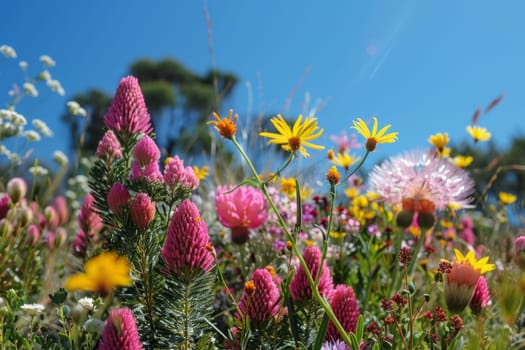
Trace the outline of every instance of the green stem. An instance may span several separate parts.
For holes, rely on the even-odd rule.
[[[63,327],[64,333],[67,335],[70,347],[73,348],[73,344],[72,342],[70,330],[67,326],[65,316],[63,310],[63,304],[59,304],[58,307],[59,317]]]
[[[185,350],[189,350],[190,348],[190,324],[189,320],[190,308],[189,302],[190,294],[190,289],[189,284],[185,285],[184,304],[184,308],[183,312],[184,316],[184,343],[183,345]]]
[[[245,160],[261,190],[265,196],[269,205],[276,216],[280,226],[282,227],[288,240],[292,243],[292,252],[298,259],[300,264],[304,271],[312,291],[312,295],[319,303],[340,334],[345,343],[352,347],[351,340],[334,313],[328,301],[320,295],[316,284],[304,259],[298,249],[296,243],[279,211],[270,196],[265,185],[260,178],[252,163],[242,147],[233,136],[232,141],[244,160]]]
[[[422,248],[426,233],[426,230],[424,234],[422,229],[420,236],[414,249],[412,252],[412,257],[409,263],[408,268],[408,274],[410,277],[413,273],[416,265],[417,258],[421,249]]]
[[[345,182],[360,169],[366,160],[370,152],[368,151],[366,151],[366,152],[362,159],[354,169],[348,174],[347,174],[341,182]]]

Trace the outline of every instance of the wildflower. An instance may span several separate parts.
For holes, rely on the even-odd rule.
[[[37,79],[37,80],[42,81],[40,80],[45,80],[46,82],[52,79],[51,76],[51,75],[48,70],[44,70],[38,74]]]
[[[88,246],[89,240],[89,236],[84,232],[85,231],[79,230],[75,236],[75,238],[72,244],[71,245],[72,252],[74,256],[81,258],[85,258],[87,253]]]
[[[237,130],[237,125],[238,115],[233,116],[233,109],[229,109],[229,117],[225,117],[221,118],[216,112],[213,112],[213,117],[217,120],[213,121],[208,121],[207,125],[208,124],[213,124],[221,136],[228,139],[232,139],[235,135]]]
[[[374,117],[374,123],[371,133],[365,122],[360,118],[357,119],[357,121],[353,121],[353,128],[367,140],[365,146],[367,151],[371,152],[375,150],[377,144],[386,143],[392,143],[396,141],[398,132],[392,132],[388,134],[385,134],[392,125],[388,125],[384,127],[377,133],[378,126],[378,122],[376,117]]]
[[[451,203],[465,208],[471,200],[470,196],[474,190],[474,184],[467,172],[451,164],[446,160],[436,156],[430,152],[424,153],[415,151],[390,158],[381,164],[374,167],[369,177],[370,191],[379,194],[382,199],[394,206],[401,205],[407,210],[420,212],[427,208],[429,209],[433,206],[438,210],[443,210]]]
[[[139,162],[133,161],[131,169],[131,179],[138,181],[144,180],[142,181],[156,182],[160,183],[164,179],[160,171],[159,164],[156,162],[151,163],[144,166],[140,166]]]
[[[1,45],[0,48],[0,53],[1,53],[7,58],[17,58],[17,55],[15,50],[13,47],[6,45]]]
[[[192,168],[195,174],[199,180],[204,180],[209,174],[209,170],[208,166],[204,166],[200,168],[197,166],[193,166]]]
[[[56,210],[59,220],[59,225],[64,225],[68,223],[69,214],[66,199],[62,196],[57,196],[54,200],[53,205]]]
[[[140,139],[136,144],[133,150],[134,160],[142,167],[152,163],[157,162],[160,158],[160,151],[158,147],[151,137],[146,135]]]
[[[109,207],[114,214],[120,215],[123,209],[127,207],[131,198],[129,192],[125,186],[119,182],[115,182],[112,186],[108,193],[107,198],[107,202]]]
[[[213,255],[206,248],[209,238],[208,231],[205,223],[200,216],[195,204],[188,200],[184,200],[176,210],[172,217],[168,228],[168,232],[163,246],[161,252],[170,273],[176,273],[179,277],[185,281],[189,281],[198,273],[202,271],[209,272],[213,266]]]
[[[96,152],[96,156],[100,158],[106,157],[110,160],[117,158],[122,158],[122,148],[116,136],[112,130],[105,131],[105,133],[100,141],[99,141]]]
[[[56,65],[56,63],[50,56],[46,55],[41,55],[40,58],[39,57],[41,63],[46,67],[52,67]]]
[[[459,250],[455,249],[456,261],[452,262],[451,271],[446,273],[445,286],[445,296],[447,305],[450,311],[457,313],[461,312],[470,302],[479,279],[481,275],[494,269],[496,265],[488,263],[488,257],[477,260],[472,249],[464,256]]]
[[[319,150],[324,149],[324,146],[317,145],[309,142],[319,137],[323,133],[324,129],[319,130],[317,119],[308,117],[302,123],[302,115],[299,115],[292,128],[287,124],[283,117],[280,114],[270,120],[278,133],[262,132],[258,135],[269,138],[269,144],[281,144],[283,149],[289,152],[294,152],[298,151],[306,158],[310,157],[305,147],[308,147]]]
[[[151,119],[146,107],[144,100],[137,78],[129,76],[121,79],[113,100],[104,117],[104,122],[106,126],[120,136],[124,136],[124,140],[131,135],[138,133],[148,134],[152,132]]]
[[[330,304],[335,315],[343,328],[347,332],[355,332],[359,315],[359,309],[355,295],[352,287],[344,285],[338,285],[334,291],[330,300]],[[340,334],[331,321],[329,321],[328,327],[326,332],[325,339],[331,341],[340,340],[341,338]]]
[[[271,317],[275,317],[278,313],[281,306],[279,302],[280,294],[279,290],[274,281],[269,271],[259,267],[253,274],[251,280],[255,289],[253,292],[244,290],[240,300],[238,303],[238,311],[236,314],[236,318],[246,317],[250,320],[251,324],[256,326],[260,323],[268,321]]]
[[[9,180],[6,187],[7,193],[12,202],[16,204],[24,198],[27,192],[27,184],[24,179],[23,179],[19,177],[16,177]]]
[[[515,251],[515,255],[514,259],[517,265],[521,267],[521,268],[525,270],[525,236],[521,236],[517,237],[514,241]]]
[[[474,314],[478,314],[485,308],[489,305],[491,301],[491,297],[489,289],[485,277],[481,276],[478,281],[471,301],[469,305]]]
[[[331,158],[332,163],[338,166],[343,167],[347,172],[350,168],[350,167],[359,161],[359,158],[355,158],[348,153],[349,152],[345,152],[343,153],[338,153],[332,160]]]
[[[148,195],[144,193],[138,193],[135,198],[130,207],[130,218],[134,225],[142,231],[144,231],[151,223],[154,219],[155,215],[155,203],[151,201]]]
[[[93,236],[101,230],[103,226],[102,220],[96,211],[95,206],[95,198],[91,194],[87,194],[84,199],[78,217],[78,222],[80,227],[84,232],[90,236]]]
[[[28,95],[32,97],[37,97],[38,95],[38,91],[34,85],[34,84],[27,82],[23,84],[23,88],[26,95]]]
[[[65,288],[71,291],[76,290],[80,290],[100,293],[103,297],[110,294],[113,288],[129,286],[133,283],[130,277],[130,265],[127,258],[122,256],[118,256],[115,252],[105,252],[88,260],[84,265],[85,273],[76,274],[69,277],[65,284]]]
[[[249,230],[258,228],[265,222],[267,217],[266,200],[262,192],[258,189],[248,186],[240,186],[236,188],[232,186],[219,186],[216,193],[215,200],[216,209],[218,218],[222,225],[231,229],[232,241],[239,244],[245,243],[249,237]]]
[[[177,156],[173,157],[168,157],[165,161],[164,176],[164,181],[168,186],[173,187],[179,184],[192,190],[196,188],[199,183],[199,179],[196,174],[193,168],[189,167],[184,167],[184,161]]]
[[[340,173],[338,172],[336,167],[334,166],[332,166],[326,175],[326,177],[328,181],[331,185],[335,185],[338,184],[341,177]]]
[[[87,311],[93,311],[94,309],[94,302],[93,298],[88,297],[84,297],[78,300],[78,304]]]
[[[340,137],[334,135],[330,136],[330,139],[334,142],[338,144],[338,152],[340,153],[344,153],[352,149],[357,149],[362,147],[362,145],[357,142],[357,138],[355,134],[352,134],[348,136],[344,130],[343,130]]]
[[[499,200],[502,205],[506,205],[513,204],[516,200],[518,198],[514,195],[510,193],[504,192],[499,192],[498,195]]]
[[[74,116],[79,116],[84,117],[87,115],[87,111],[79,105],[79,103],[75,101],[70,101],[66,104],[70,114]]]
[[[282,178],[280,182],[280,191],[285,194],[289,197],[291,198],[295,197],[296,193],[296,182],[294,178]]]
[[[62,86],[60,82],[60,81],[53,79],[49,79],[51,80],[47,80],[47,84],[51,91],[57,93],[58,95],[63,96],[65,95],[65,91]]]
[[[25,136],[26,136],[28,142],[37,142],[41,140],[41,136],[35,131],[33,130],[29,130],[25,132]]]
[[[430,136],[428,140],[438,151],[441,156],[449,140],[448,135],[448,133],[438,133]]]
[[[292,281],[290,284],[290,295],[295,302],[311,300],[312,296],[312,289],[311,289],[305,272],[301,265],[300,265],[293,277]],[[319,272],[322,254],[320,250],[315,246],[306,247],[302,254],[310,273],[314,280],[315,280]],[[333,282],[329,267],[327,265],[325,260],[323,264],[317,285],[317,288],[320,294],[328,299],[331,297],[333,290]]]
[[[61,166],[65,166],[68,164],[69,160],[65,153],[59,150],[57,150],[53,152],[53,159],[57,164]]]
[[[465,168],[469,166],[473,161],[474,160],[472,156],[466,156],[458,155],[453,158],[453,164],[458,167],[463,168]]]
[[[39,304],[23,304],[20,308],[29,316],[33,317],[38,315],[42,313],[45,309],[45,308],[43,305]]]
[[[115,349],[130,350],[141,350],[142,346],[139,335],[136,323],[131,310],[127,308],[115,309],[110,311],[106,324],[102,332],[100,343],[98,349],[101,350],[111,350]]]
[[[38,165],[39,166],[33,166],[29,168],[28,167],[28,172],[33,175],[36,176],[44,176],[48,175],[49,172],[48,169]]]
[[[486,130],[488,129],[481,127],[477,126],[473,125],[475,126],[467,126],[466,131],[470,134],[474,141],[475,142],[482,141],[486,141],[490,139],[491,135],[492,134]]]
[[[345,343],[344,341],[337,339],[338,340],[324,342],[321,347],[321,350],[351,350],[350,346]]]

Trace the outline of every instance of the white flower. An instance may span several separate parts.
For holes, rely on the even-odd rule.
[[[26,118],[22,115],[14,111],[10,111],[10,115],[11,121],[15,126],[25,126],[27,123]]]
[[[50,89],[54,92],[61,96],[63,96],[65,95],[65,91],[59,81],[54,79],[49,79],[51,80],[47,80],[47,84]]]
[[[53,154],[53,158],[60,166],[64,166],[68,164],[69,161],[67,156],[61,151],[60,150],[56,150]]]
[[[16,58],[17,56],[16,52],[13,47],[6,45],[1,45],[0,48],[0,52],[7,58]]]
[[[49,172],[47,169],[41,166],[33,166],[28,169],[29,173],[32,174],[43,176],[47,175]]]
[[[32,121],[33,126],[43,135],[47,137],[51,137],[53,136],[53,132],[47,125],[44,121],[35,118]]]
[[[32,317],[36,316],[43,312],[45,309],[46,308],[42,305],[40,304],[25,304],[21,306],[21,309],[28,315]]]
[[[24,134],[28,141],[29,142],[37,142],[41,140],[41,137],[39,133],[33,130],[28,130],[30,131],[26,131],[25,134]]]
[[[24,71],[26,70],[28,65],[26,61],[20,61],[19,63],[19,67]]]
[[[52,79],[51,76],[51,75],[48,70],[44,70],[38,75],[38,79],[41,80],[43,80],[48,81]]]
[[[46,55],[42,55],[41,57],[40,55],[40,60],[45,67],[52,67],[56,65],[56,63],[50,56]]]
[[[86,110],[80,106],[78,102],[74,101],[70,101],[66,103],[70,114],[76,116],[80,116],[85,117],[87,114]]]
[[[86,310],[89,311],[93,311],[94,307],[94,302],[93,298],[87,297],[85,297],[78,300],[78,304]]]
[[[70,190],[68,190],[65,192],[65,196],[68,198],[73,200],[77,198],[77,196],[75,192]]]
[[[38,96],[38,92],[36,88],[33,83],[27,82],[23,84],[23,86],[24,92],[28,95],[33,97],[37,97]]]

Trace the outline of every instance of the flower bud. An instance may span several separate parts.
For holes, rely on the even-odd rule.
[[[413,220],[414,213],[411,211],[404,209],[397,214],[396,219],[396,223],[399,227],[404,228],[406,228],[410,226]]]
[[[17,203],[22,199],[24,198],[27,192],[27,185],[24,179],[17,177],[16,178],[12,178],[7,184],[7,192],[13,202],[13,203]]]
[[[151,201],[148,195],[144,193],[138,193],[130,207],[130,217],[132,222],[141,230],[145,230],[150,224],[153,220],[155,215],[155,203]]]

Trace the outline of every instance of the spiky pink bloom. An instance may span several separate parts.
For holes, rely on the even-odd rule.
[[[166,263],[169,272],[173,272],[184,278],[189,279],[197,273],[203,270],[208,272],[213,268],[214,259],[211,253],[206,246],[209,241],[209,237],[206,224],[201,217],[194,203],[189,200],[184,200],[174,213],[168,227],[168,232],[161,253]]]
[[[346,332],[355,332],[359,315],[359,309],[353,289],[349,286],[343,285],[338,285],[334,291],[330,302],[333,312]],[[341,339],[339,332],[331,321],[329,321],[328,327],[326,332],[325,339],[330,340],[334,340]]]
[[[64,225],[68,222],[69,216],[69,212],[66,199],[62,196],[57,196],[54,201],[53,205],[58,215],[58,224],[60,225]]]
[[[144,166],[158,161],[160,158],[160,151],[156,143],[147,135],[143,136],[135,145],[133,150],[133,154],[135,161],[137,161],[140,166]]]
[[[280,293],[278,287],[274,282],[271,273],[266,269],[258,268],[253,274],[251,280],[255,286],[255,290],[251,295],[247,293],[245,288],[238,304],[238,313],[236,313],[236,318],[248,317],[252,324],[255,323],[268,321],[272,317],[277,315],[281,306],[279,301],[280,297]]]
[[[305,272],[301,265],[300,265],[294,276],[290,285],[290,291],[292,300],[296,302],[310,300],[312,297],[312,289],[311,289]],[[315,279],[318,273],[322,257],[322,253],[318,247],[314,246],[310,246],[305,249],[302,255],[307,265],[311,275]],[[318,283],[318,287],[319,293],[329,299],[331,297],[333,290],[333,280],[329,268],[326,264],[326,260],[324,260]]]
[[[491,302],[491,297],[486,278],[481,276],[478,280],[473,296],[470,302],[470,307],[472,311],[476,314],[480,313],[482,309],[486,308]]]
[[[94,205],[95,201],[94,197],[90,194],[87,194],[85,197],[78,216],[78,222],[82,230],[87,234],[91,236],[97,233],[102,229],[103,225],[102,220],[97,213]]]
[[[106,325],[102,332],[98,350],[113,350],[117,349],[124,350],[138,350],[142,349],[142,344],[141,344],[136,322],[130,309],[126,308],[118,309],[111,310],[107,320]]]
[[[134,225],[141,230],[145,230],[151,223],[154,219],[155,215],[155,203],[151,201],[150,197],[144,193],[138,193],[135,197],[130,207],[130,218]]]
[[[152,132],[151,119],[146,107],[143,96],[137,78],[129,75],[121,80],[116,92],[113,100],[104,118],[104,122],[106,127],[114,131],[118,134],[125,133],[123,134],[132,135],[138,133],[143,133],[148,134]]]
[[[232,233],[232,240],[236,243],[243,243],[247,241],[250,229],[255,229],[264,223],[267,217],[266,200],[262,192],[258,189],[248,186],[241,186],[236,188],[231,186],[218,186],[215,198],[216,209],[218,218],[222,225],[231,229]]]
[[[427,200],[434,204],[436,209],[441,210],[450,204],[461,207],[466,207],[471,201],[471,195],[474,191],[474,183],[466,171],[452,164],[447,160],[438,156],[433,152],[412,151],[398,156],[393,157],[374,167],[369,177],[370,191],[380,195],[385,201],[393,205],[400,205],[403,199],[412,199],[420,201]]]
[[[122,158],[122,148],[116,136],[112,130],[107,130],[103,137],[98,144],[96,152],[96,156],[100,158],[105,157],[110,159],[117,158]]]
[[[184,167],[184,161],[180,159],[176,154],[174,157],[169,157],[166,162],[164,170],[164,181],[168,186],[173,187],[179,185],[179,184],[192,190],[196,188],[199,184],[199,180],[191,167]]]
[[[163,178],[159,168],[159,164],[155,162],[142,167],[135,160],[132,164],[131,173],[131,178],[134,180],[144,180],[152,182],[162,182]]]
[[[107,198],[107,202],[109,207],[115,214],[119,215],[122,211],[123,208],[127,207],[131,198],[130,194],[127,188],[120,182],[115,182],[112,186],[108,193]]]

